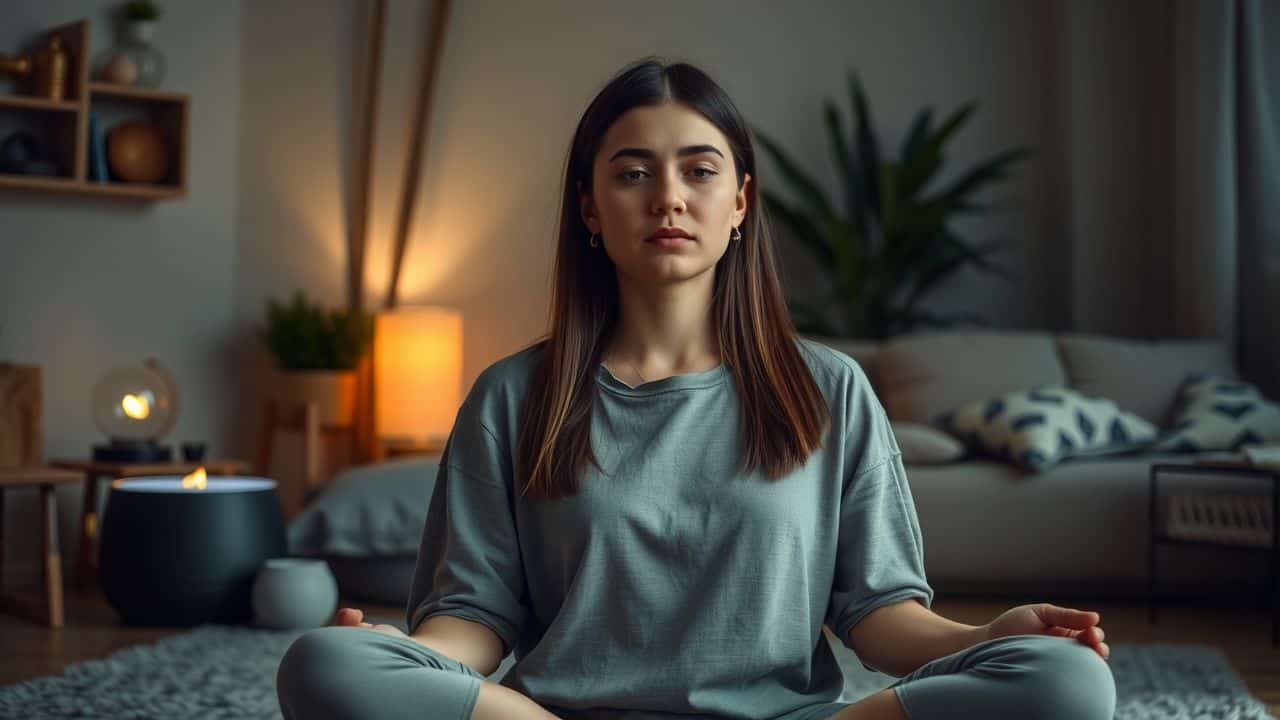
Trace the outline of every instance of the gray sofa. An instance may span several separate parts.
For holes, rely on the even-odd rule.
[[[1066,461],[1041,474],[1026,474],[1006,462],[972,456],[943,464],[908,464],[908,475],[923,534],[927,576],[937,591],[952,594],[1004,595],[1051,600],[1142,597],[1147,580],[1149,466],[1156,461],[1190,462],[1189,455],[1132,455]],[[1110,400],[1160,427],[1181,381],[1194,370],[1236,378],[1227,348],[1210,340],[1135,341],[1092,336],[1035,332],[954,332],[911,335],[880,344],[811,338],[850,355],[865,369],[891,421],[927,425],[935,415],[965,403],[1049,383],[1060,383]],[[328,558],[345,597],[399,605],[405,600],[435,475],[433,458],[414,458],[345,469],[317,501],[289,524],[290,553]],[[1170,547],[1159,551],[1159,577],[1191,595],[1201,591],[1221,596],[1223,586],[1261,585],[1267,576],[1265,556],[1221,549]],[[1258,481],[1214,479],[1214,488],[1260,490]]]
[[[1149,467],[1156,461],[1191,462],[1189,454],[1131,454],[1124,456],[1068,460],[1042,473],[1026,474],[1007,462],[969,455],[951,463],[923,465],[908,463],[909,480],[923,533],[927,575],[936,590],[953,594],[1011,595],[1061,599],[1135,598],[1145,595],[1148,559]],[[1214,340],[1139,341],[1077,334],[984,331],[920,333],[880,343],[811,338],[850,355],[864,368],[892,421],[928,425],[939,414],[967,403],[1045,384],[1064,384],[1082,392],[1105,397],[1161,428],[1183,378],[1196,371],[1238,378],[1226,345]],[[1211,548],[1160,547],[1157,576],[1180,592],[1222,594],[1222,586],[1259,585],[1267,578],[1265,556]],[[1266,490],[1257,480],[1197,479],[1175,480],[1185,486]]]

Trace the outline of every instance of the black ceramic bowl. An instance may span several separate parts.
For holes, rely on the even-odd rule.
[[[205,623],[242,623],[251,620],[251,590],[254,577],[266,559],[287,555],[285,527],[274,480],[249,477],[209,478],[206,490],[182,489],[181,478],[172,476],[124,479],[113,481],[101,522],[100,573],[105,596],[127,625],[190,626]]]

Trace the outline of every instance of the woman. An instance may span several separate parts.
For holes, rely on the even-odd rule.
[[[589,105],[575,132],[566,171],[550,332],[542,341],[494,364],[481,374],[462,405],[441,461],[407,611],[408,636],[389,625],[370,625],[356,608],[339,611],[337,625],[302,635],[282,661],[277,682],[285,717],[542,718],[726,718],[814,719],[1112,718],[1115,698],[1098,614],[1041,604],[1016,607],[980,627],[953,622],[928,610],[934,595],[924,576],[921,537],[898,446],[864,372],[848,357],[796,336],[782,300],[768,226],[759,205],[753,152],[746,125],[727,95],[696,67],[645,60],[622,70]],[[903,679],[856,704],[838,703],[843,677],[820,628],[825,624],[870,667]],[[512,650],[517,662],[499,684],[483,681]]]

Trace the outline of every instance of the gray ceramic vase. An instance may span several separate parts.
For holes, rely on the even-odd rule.
[[[311,629],[329,624],[337,608],[338,590],[335,578],[324,560],[301,558],[273,558],[265,561],[255,578],[252,590],[252,601],[254,621],[257,626],[280,629]]]

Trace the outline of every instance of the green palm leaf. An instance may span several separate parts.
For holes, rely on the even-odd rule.
[[[830,276],[830,295],[815,304],[788,302],[794,324],[803,332],[882,338],[920,326],[982,321],[967,313],[932,313],[918,307],[933,289],[967,265],[1014,281],[1017,277],[992,259],[1001,249],[994,244],[970,245],[948,227],[956,215],[986,212],[992,207],[973,198],[981,189],[1004,178],[1030,151],[1021,147],[998,153],[967,170],[939,191],[924,195],[943,169],[946,146],[976,111],[977,102],[969,102],[952,112],[935,128],[931,107],[917,111],[900,146],[896,161],[887,161],[880,149],[868,101],[857,74],[849,73],[848,89],[852,110],[852,128],[847,128],[835,103],[823,101],[823,120],[842,190],[833,194],[842,206],[837,213],[820,185],[769,136],[754,129],[766,154],[772,158],[792,201],[767,190],[763,192],[764,207],[787,237],[804,247]]]
[[[764,190],[763,194],[766,210],[769,216],[780,220],[793,238],[798,241],[814,256],[815,260],[826,267],[835,262],[835,256],[827,239],[809,217],[793,209],[777,194],[769,190]]]
[[[782,150],[780,146],[761,131],[756,129],[755,133],[761,144],[772,158],[783,178],[790,186],[798,201],[806,205],[809,209],[820,217],[830,216],[832,211],[824,193],[816,182],[807,174]]]

